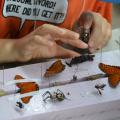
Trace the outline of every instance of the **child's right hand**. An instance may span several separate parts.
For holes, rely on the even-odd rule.
[[[80,56],[80,54],[68,49],[64,48],[58,44],[57,43],[57,42],[61,42],[79,48],[83,48],[83,49],[88,47],[88,45],[80,40],[79,38],[79,34],[76,33],[72,31],[63,28],[57,27],[49,24],[45,24],[39,27],[31,33],[17,41],[15,41],[15,49],[17,54],[16,59],[18,61],[27,61],[33,59],[49,58],[54,57],[71,57]]]

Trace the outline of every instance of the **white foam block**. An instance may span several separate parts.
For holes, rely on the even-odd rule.
[[[111,120],[115,120],[120,118],[120,86],[119,86],[115,89],[110,88],[107,82],[107,78],[103,78],[105,79],[100,79],[96,81],[92,81],[84,82],[73,84],[40,90],[38,94],[34,95],[30,101],[29,104],[25,105],[25,111],[20,112],[16,111],[15,106],[15,102],[18,101],[18,100],[15,95],[11,95],[3,97],[0,98],[0,113],[1,115],[0,120],[14,120],[12,119],[19,120],[44,120],[42,119],[48,120],[46,119],[53,120],[81,120],[79,119],[86,120]],[[4,71],[4,75],[5,82],[6,82],[13,79],[16,74],[19,74],[27,78],[27,77],[32,78],[41,78],[40,84],[47,82],[50,82],[47,80],[56,81],[62,81],[71,79],[76,69],[76,66],[71,67],[73,68],[68,67],[61,73],[60,74],[48,79],[44,79],[43,76],[45,72],[45,70],[55,61],[50,61],[52,62],[33,64],[35,65],[30,65],[24,66],[8,69]],[[120,67],[120,51],[114,51],[110,52],[106,52],[102,54],[102,61],[101,58],[101,54],[97,54],[94,61],[92,62],[86,62],[78,65],[78,72],[76,73],[79,78],[83,77],[87,75],[93,75],[91,74],[101,73],[97,65],[101,62],[106,63],[104,64],[119,65]],[[54,103],[48,100],[45,104],[42,99],[42,94],[43,94],[48,90],[51,92],[58,90],[56,89],[60,89],[65,94],[68,99],[67,101],[67,99],[61,102],[56,102]],[[98,91],[93,87],[98,83],[104,83],[107,85],[104,90],[102,96],[98,94]],[[15,85],[9,86],[6,87],[2,85],[5,91],[13,90],[15,89]],[[3,71],[1,69],[0,74],[0,78],[2,84],[3,82],[3,78],[2,73]],[[66,95],[69,91],[70,95]],[[67,60],[63,60],[63,64],[65,61]]]

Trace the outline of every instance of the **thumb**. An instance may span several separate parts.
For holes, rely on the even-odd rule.
[[[94,17],[93,19],[93,14],[90,12],[83,12],[80,17],[78,22],[79,26],[83,27],[85,29],[90,29],[92,25],[93,21]]]
[[[86,43],[88,43],[90,37],[90,33],[93,21],[94,17],[93,19],[93,14],[89,12],[83,12],[80,17],[78,21],[78,24],[80,28],[79,35],[80,33],[80,37],[82,40],[83,41]]]

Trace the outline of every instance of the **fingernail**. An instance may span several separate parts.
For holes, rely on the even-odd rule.
[[[61,28],[60,31],[62,34],[66,33],[71,35],[69,36],[73,39],[79,39],[80,37],[79,33],[78,33],[74,31],[69,30],[64,28]]]

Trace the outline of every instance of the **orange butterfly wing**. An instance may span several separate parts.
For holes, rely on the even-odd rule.
[[[100,62],[99,67],[104,73],[105,73],[109,75],[112,74],[120,74],[120,67],[118,66],[114,66],[108,65],[101,63]]]
[[[39,90],[39,88],[37,84],[33,82],[31,83],[30,83],[26,86],[22,87],[20,91],[21,94],[28,93],[30,92]],[[27,104],[30,100],[32,97],[33,96],[29,96],[27,97],[21,98],[22,102]]]
[[[63,64],[62,64],[61,60],[59,60],[57,61],[51,65],[49,69],[47,69],[46,74],[45,72],[44,77],[48,77],[52,76],[61,72],[65,69],[65,65]]]
[[[99,67],[103,72],[107,74],[108,78],[109,85],[114,88],[117,87],[118,83],[119,85],[120,79],[120,67],[118,66],[114,66],[108,65],[101,63],[100,62]]]
[[[109,85],[113,88],[117,87],[118,83],[119,85],[120,79],[120,75],[116,74],[114,75],[110,75],[108,78]]]
[[[22,82],[24,83],[19,83],[15,84],[18,86],[16,87],[22,88],[20,87],[25,86],[30,82]],[[17,80],[23,79],[25,78],[20,75],[16,75],[14,79]]]
[[[15,84],[20,88],[20,94],[23,94],[35,91],[39,90],[39,86],[34,82],[27,82],[25,83],[24,81],[23,83],[19,83]],[[27,97],[21,98],[22,102],[26,104],[29,103],[29,102],[32,97],[33,96],[29,96]],[[23,77],[19,75],[16,75],[15,78],[15,80],[23,79]]]

